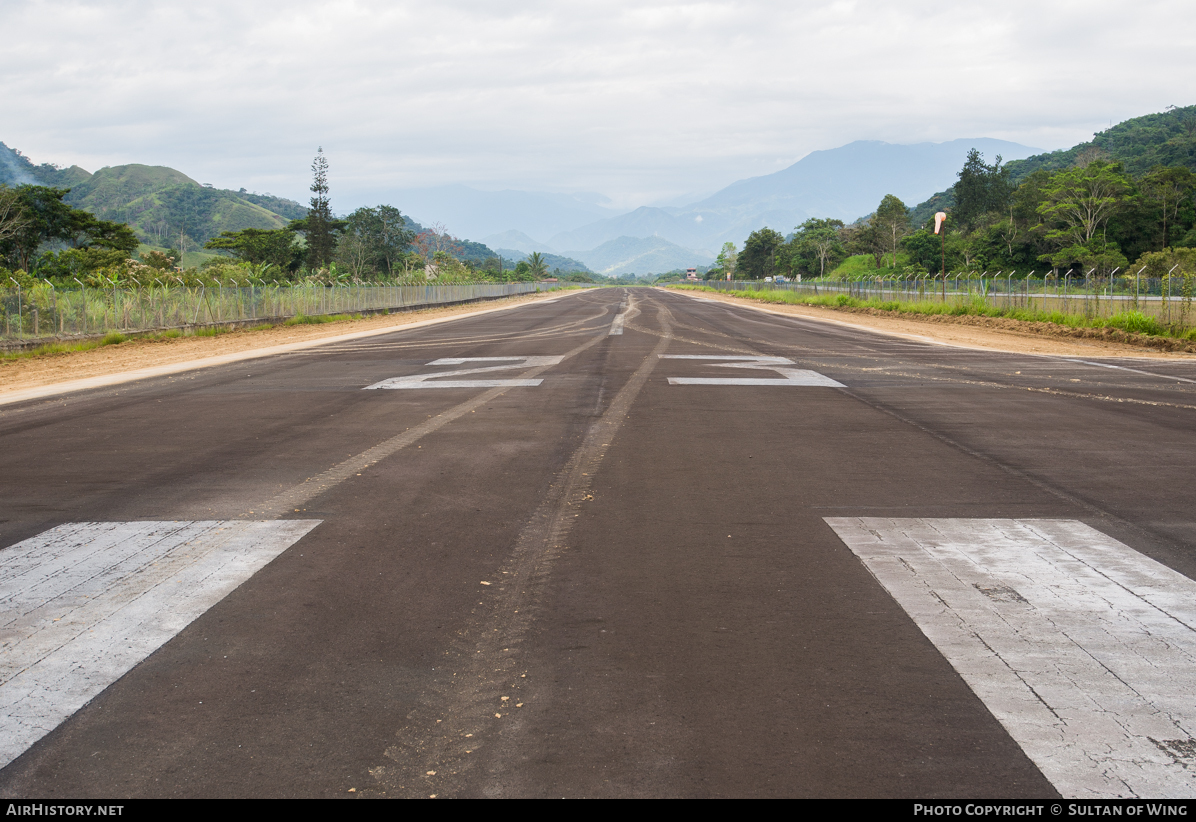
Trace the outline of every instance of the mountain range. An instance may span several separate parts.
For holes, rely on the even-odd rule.
[[[1067,168],[1091,152],[1123,163],[1136,176],[1157,164],[1196,166],[1196,105],[1126,120],[1069,149],[1047,152],[1006,141],[984,138],[904,145],[862,140],[838,148],[812,152],[790,166],[772,174],[736,181],[711,195],[684,206],[644,207],[620,213],[601,194],[565,194],[511,190],[486,192],[459,185],[391,192],[380,196],[430,226],[442,226],[455,235],[482,238],[469,249],[483,256],[493,250],[512,261],[535,251],[569,265],[572,259],[602,274],[656,273],[710,263],[726,240],[741,245],[751,231],[766,226],[787,233],[809,217],[836,218],[849,223],[872,212],[886,194],[894,194],[913,208],[914,220],[951,203],[951,188],[970,148],[978,149],[989,163],[1001,154],[1017,181],[1035,170]],[[105,219],[127,221],[145,241],[174,245],[180,229],[197,245],[222,230],[280,227],[307,211],[299,203],[270,195],[211,188],[171,168],[139,165],[103,168],[93,174],[77,166],[35,165],[20,153],[0,143],[0,184],[32,183],[72,188],[66,200]]]
[[[682,207],[641,207],[626,213],[607,216],[544,237],[514,222],[508,229],[482,237],[489,246],[555,253],[577,258],[599,273],[614,274],[683,268],[711,263],[725,241],[741,244],[752,231],[767,226],[787,234],[809,217],[836,218],[849,223],[872,212],[886,194],[894,194],[912,206],[953,183],[970,149],[975,148],[989,158],[1019,159],[1033,155],[1039,150],[1003,140],[980,138],[901,146],[877,141],[857,141],[835,149],[813,152],[792,165],[773,174],[737,181],[701,200]],[[502,209],[500,196],[489,218],[492,222],[514,212]],[[451,220],[450,199],[440,203],[445,221]],[[536,200],[526,196],[520,204],[525,214]],[[540,208],[555,208],[549,200],[543,200]],[[640,251],[620,260],[633,249]]]

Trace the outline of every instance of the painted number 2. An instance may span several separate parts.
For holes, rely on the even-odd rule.
[[[664,355],[660,355],[662,359],[713,361],[713,367],[770,371],[780,374],[781,378],[743,377],[709,378],[705,377],[669,377],[669,385],[725,385],[748,386],[803,386],[846,387],[840,383],[813,371],[789,367],[795,365],[792,360],[782,357],[752,356]]]
[[[491,365],[392,378],[366,387],[366,390],[375,389],[479,388],[537,386],[544,380],[538,378],[528,379],[458,379],[465,376],[500,371],[555,365],[563,361],[563,356],[517,356],[513,357],[485,357],[443,358],[430,362],[429,366],[463,365],[469,363],[495,363]]]

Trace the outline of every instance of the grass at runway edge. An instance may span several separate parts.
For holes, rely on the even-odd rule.
[[[1163,347],[1173,350],[1196,350],[1186,343],[1196,342],[1196,329],[1183,326],[1165,325],[1154,318],[1136,311],[1121,312],[1105,317],[1089,317],[1084,315],[1019,307],[1002,308],[989,305],[980,299],[962,302],[912,301],[863,299],[843,294],[831,295],[808,295],[789,291],[755,290],[724,291],[703,286],[671,286],[680,290],[708,292],[767,303],[814,306],[867,312],[927,316],[963,317],[967,316],[1011,320],[1027,324],[1027,330],[1043,331],[1041,324],[1057,327],[1063,336],[1097,336],[1150,347]],[[1076,334],[1085,330],[1113,332],[1102,334]]]

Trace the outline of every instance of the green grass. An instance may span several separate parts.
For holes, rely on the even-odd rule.
[[[854,255],[848,258],[835,268],[827,272],[826,280],[858,280],[876,277],[888,277],[899,276],[903,267],[908,264],[908,254],[900,251],[897,256],[897,267],[891,267],[884,265],[875,268],[875,261],[871,254]],[[890,261],[890,257],[886,255],[884,261]]]
[[[0,353],[0,360],[13,360],[24,359],[47,355],[89,350],[122,343],[130,338],[118,332],[110,332],[100,339],[87,340],[74,343],[49,343],[29,350]]]
[[[289,326],[312,324],[320,324],[350,320],[360,319],[363,315],[359,314],[316,315],[300,315],[285,320],[284,325]]]
[[[1029,308],[1003,308],[990,305],[979,297],[966,302],[909,301],[856,298],[845,294],[827,295],[813,295],[784,290],[749,290],[723,291],[703,286],[678,286],[686,289],[726,294],[746,299],[772,303],[851,308],[868,308],[897,313],[925,315],[976,316],[1012,319],[1029,322],[1046,322],[1073,328],[1113,328],[1140,335],[1196,340],[1196,329],[1166,326],[1154,318],[1137,311],[1121,312],[1108,317],[1095,317]]]

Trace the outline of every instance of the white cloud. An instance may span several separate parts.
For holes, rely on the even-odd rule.
[[[603,191],[627,206],[775,171],[809,152],[864,138],[908,142],[989,135],[1053,149],[1071,144],[1118,120],[1187,103],[1194,59],[1190,8],[1179,2],[864,2],[471,2],[209,2],[202,4],[139,2],[8,2],[0,6],[0,28],[9,34],[0,57],[0,105],[7,114],[0,138],[40,161],[77,162],[86,167],[132,162],[171,165],[204,182],[273,192],[305,200],[311,157],[321,144],[331,160],[334,202],[338,208],[374,201],[389,189],[453,182],[500,187]]]

